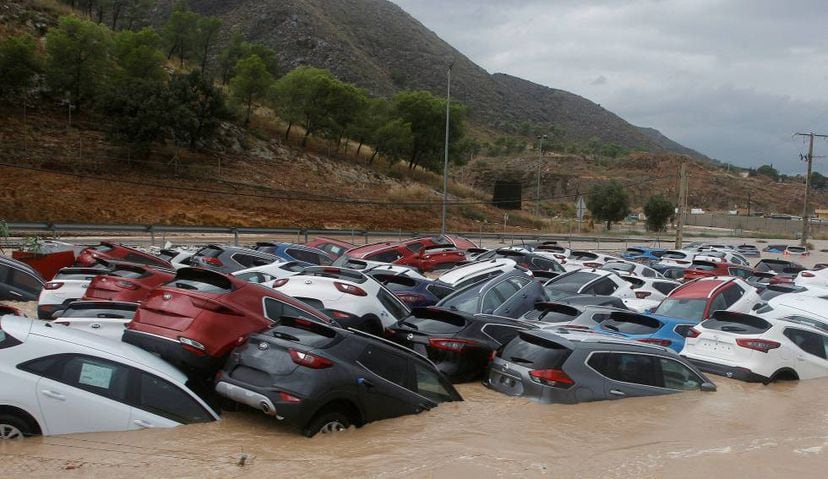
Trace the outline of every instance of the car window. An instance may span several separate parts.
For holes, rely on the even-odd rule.
[[[616,283],[611,280],[607,278],[602,278],[597,281],[585,289],[582,294],[606,295],[610,295],[619,287]]]
[[[653,282],[653,288],[663,294],[667,295],[674,289],[679,285],[668,282],[662,282],[656,281],[658,282]]]
[[[726,310],[728,306],[727,302],[724,297],[722,292],[716,294],[711,303],[709,311],[709,315],[716,311],[721,310]]]
[[[179,387],[161,378],[145,372],[140,372],[140,391],[135,406],[145,411],[183,424],[187,424],[213,421],[212,416],[194,399]]]
[[[594,353],[588,361],[588,365],[607,378],[622,382],[658,387],[664,387],[660,365],[653,356],[631,353],[611,353]]]
[[[270,297],[266,297],[264,300],[264,314],[269,320],[278,321],[283,317],[291,317],[311,319],[311,320],[318,321],[317,317],[307,312],[286,303]]]
[[[464,280],[460,282],[455,286],[458,290],[464,288],[468,286],[482,281],[488,279],[498,276],[504,272],[501,270],[495,270],[486,273],[473,276]]]
[[[324,244],[317,247],[322,250],[330,253],[338,257],[342,255],[347,249],[334,244]]]
[[[738,284],[733,284],[725,289],[721,294],[724,300],[727,308],[736,303],[743,296],[745,292]]]
[[[517,334],[520,329],[523,329],[513,326],[488,323],[484,325],[481,329],[482,332],[501,344],[505,344],[512,340]]]
[[[247,268],[255,266],[254,261],[256,257],[247,254],[237,253],[232,255],[232,259],[239,264]]]
[[[288,248],[286,251],[287,255],[292,257],[299,261],[320,265],[330,265],[331,261],[328,257],[314,252],[296,248]]]
[[[551,261],[546,259],[540,258],[534,257],[536,258],[532,258],[531,263],[537,268],[543,270],[548,270],[555,271],[555,264]]]
[[[795,328],[785,328],[783,334],[791,340],[800,349],[807,353],[822,359],[826,359],[826,349],[828,346],[826,343],[826,338],[818,334],[808,331],[802,330]]]
[[[391,263],[401,258],[402,256],[398,251],[394,250],[374,254],[366,257],[367,260],[389,263]]]
[[[743,278],[745,278],[751,276],[751,273],[747,270],[740,268],[729,268],[728,272],[732,276]]]
[[[406,359],[398,355],[374,346],[369,346],[360,356],[358,360],[363,366],[375,374],[391,382],[410,390],[412,388],[412,384]]]
[[[419,363],[414,363],[414,368],[416,379],[416,392],[422,396],[437,402],[451,401],[453,396],[441,381],[439,375],[434,371]]]
[[[4,349],[12,347],[23,343],[9,334],[0,329],[0,349]]]
[[[277,278],[270,275],[264,273],[258,272],[248,272],[235,275],[238,278],[247,281],[251,283],[260,284]]]
[[[612,331],[633,335],[652,334],[659,330],[663,325],[661,322],[649,316],[637,315],[617,314],[602,322],[601,327]]]
[[[496,288],[492,288],[484,294],[483,301],[481,311],[485,313],[490,313],[492,312],[505,302],[506,298],[504,298],[501,294]],[[468,312],[473,313],[478,311],[465,310]]]
[[[654,277],[656,276],[656,272],[654,270],[647,268],[643,268],[642,273],[643,276],[646,277]]]
[[[696,390],[700,388],[703,381],[697,374],[687,367],[675,360],[664,358],[659,358],[663,380],[663,386],[667,388],[681,390]]]
[[[415,253],[419,251],[419,250],[423,248],[424,244],[419,242],[415,242],[408,245],[406,247],[408,250]]]
[[[678,318],[682,319],[699,321],[703,319],[706,304],[706,300],[702,299],[681,299],[667,298],[659,304],[658,308],[656,309],[655,314]]]
[[[499,356],[508,361],[518,363],[534,369],[556,369],[560,368],[573,351],[555,342],[543,339],[534,335],[522,332],[504,347]]]
[[[455,291],[453,288],[448,287],[434,283],[433,283],[426,286],[426,289],[432,294],[439,299],[441,299],[449,295]]]
[[[395,319],[400,320],[406,317],[411,311],[394,295],[385,289],[381,287],[377,293],[377,297],[380,302],[389,312]]]
[[[10,271],[10,276],[7,282],[12,285],[30,294],[36,294],[42,289],[41,283],[33,276],[20,270],[12,269]]]
[[[123,365],[103,359],[79,355],[68,355],[59,370],[47,376],[59,382],[111,399],[122,402],[126,401],[127,395],[130,369]]]

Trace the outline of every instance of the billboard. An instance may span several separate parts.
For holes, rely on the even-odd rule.
[[[493,198],[493,205],[501,209],[514,210],[520,210],[522,206],[521,200],[522,194],[522,184],[519,182],[497,180],[494,185]]]

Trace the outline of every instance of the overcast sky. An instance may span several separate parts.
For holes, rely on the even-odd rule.
[[[454,47],[491,73],[503,72],[586,97],[636,125],[654,127],[672,139],[719,160],[750,167],[771,163],[786,174],[804,173],[804,164],[798,157],[808,149],[801,139],[792,139],[794,131],[828,133],[828,2],[819,0],[392,0]],[[815,142],[815,155],[828,155],[828,141]],[[815,160],[815,170],[828,174],[828,159]]]

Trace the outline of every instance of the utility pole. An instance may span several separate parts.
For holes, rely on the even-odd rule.
[[[675,249],[681,249],[683,241],[683,232],[686,210],[688,188],[687,181],[686,158],[682,158],[680,168],[680,178],[678,206],[678,213],[675,245]]]
[[[747,216],[750,217],[751,215],[751,193],[752,192],[748,191],[747,196]]]
[[[547,138],[547,135],[543,135],[537,137],[539,141],[539,156],[537,170],[537,178],[536,201],[535,216],[539,218],[540,202],[541,170],[541,166],[543,155],[543,140]]]
[[[828,138],[828,135],[822,135],[811,133],[796,133],[795,136],[805,136],[809,137],[809,149],[807,157],[807,174],[805,180],[805,189],[803,210],[802,219],[802,232],[800,242],[801,246],[806,246],[808,233],[809,220],[808,213],[810,189],[810,183],[812,171],[813,149],[814,137]]]
[[[446,221],[448,194],[447,190],[448,176],[449,141],[450,112],[451,72],[454,64],[453,60],[448,69],[447,91],[446,110],[445,141],[443,180],[443,199],[441,221],[441,235],[446,235]]]

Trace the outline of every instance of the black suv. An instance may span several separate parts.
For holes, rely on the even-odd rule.
[[[216,378],[215,392],[225,397],[260,410],[300,429],[308,438],[320,432],[331,433],[354,425],[358,427],[369,422],[428,410],[445,401],[461,401],[461,397],[446,378],[424,357],[398,345],[362,332],[337,328],[303,319],[283,317],[279,325],[265,332],[251,335],[245,344],[236,349]]]

